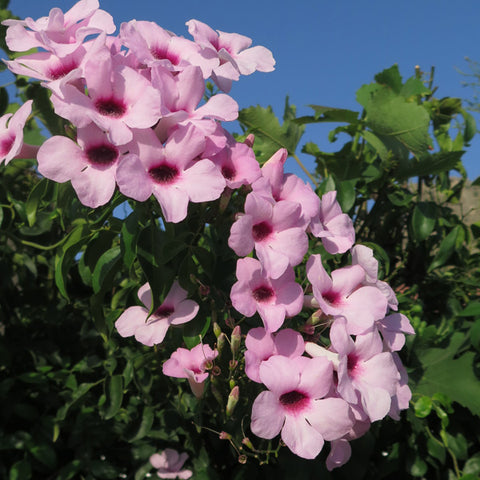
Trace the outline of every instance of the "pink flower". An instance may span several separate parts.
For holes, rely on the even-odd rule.
[[[281,355],[290,358],[301,356],[304,352],[305,346],[302,336],[298,332],[291,329],[284,329],[279,331],[275,334],[269,333],[264,327],[258,327],[249,330],[245,340],[245,345],[247,349],[245,353],[245,374],[252,380],[261,384],[259,369],[262,362],[269,359],[272,355]]]
[[[245,214],[239,216],[232,226],[228,243],[238,256],[246,256],[255,248],[256,253],[268,275],[274,279],[278,278],[287,270],[288,266],[299,265],[308,249],[308,238],[305,231],[301,226],[300,214],[301,210],[299,203],[284,201],[276,202],[272,199],[270,201],[254,193],[250,193],[247,197],[245,203]]]
[[[377,322],[376,321],[376,326],[382,335],[384,342],[385,348],[391,351],[398,351],[402,349],[405,343],[405,334],[416,334],[410,322],[406,316],[400,313],[394,313]]]
[[[289,358],[281,356],[273,356],[260,365],[260,378],[269,390],[260,393],[253,403],[251,429],[254,434],[262,438],[271,439],[281,432],[282,439],[292,452],[303,458],[314,459],[322,450],[325,440],[330,441],[341,438],[352,428],[353,416],[347,402],[338,398],[324,398],[330,390],[333,382],[333,372],[331,363],[324,358],[311,358],[303,357]]]
[[[25,51],[39,47],[54,53],[59,56],[64,56],[69,54],[77,48],[87,36],[105,32],[109,34],[114,33],[115,27],[111,15],[99,8],[98,0],[80,0],[71,9],[64,14],[59,8],[52,8],[48,17],[42,17],[35,21],[29,17],[24,20],[5,20],[2,24],[8,26],[6,41],[11,51]]]
[[[343,213],[339,204],[336,200],[336,191],[332,191],[324,194],[321,199],[320,210],[319,215],[312,219],[310,226],[311,232],[317,237],[321,238],[323,245],[329,254],[345,253],[355,243],[355,232],[351,218],[346,214]]]
[[[131,141],[133,136],[131,129],[151,128],[159,119],[163,111],[160,94],[143,75],[133,68],[117,62],[106,45],[97,51],[86,63],[83,73],[79,70],[73,71],[58,84],[48,84],[54,93],[51,98],[56,113],[70,121],[77,127],[84,127],[93,122],[100,128],[108,133],[111,142],[117,145],[122,145]],[[86,87],[86,91],[79,89],[77,84],[83,74]]]
[[[122,337],[135,336],[136,340],[145,345],[152,346],[162,342],[170,325],[179,325],[188,322],[194,318],[198,312],[199,308],[198,304],[192,300],[187,299],[187,292],[175,281],[165,299],[158,309],[149,317],[149,310],[151,306],[152,300],[150,287],[148,283],[144,284],[138,291],[138,295],[145,307],[136,306],[130,307],[116,320],[115,325],[118,332]]]
[[[363,245],[356,245],[351,249],[352,259],[352,264],[357,264],[363,267],[367,275],[363,284],[375,286],[384,294],[387,299],[389,308],[393,310],[398,310],[398,301],[392,288],[385,282],[378,279],[378,262],[373,255],[373,250],[370,248]]]
[[[184,479],[189,479],[192,475],[192,471],[187,469],[182,469],[183,465],[188,458],[188,454],[184,453],[179,454],[176,450],[168,448],[159,454],[155,454],[150,457],[150,462],[154,468],[158,469],[157,473],[158,477],[165,479],[173,479],[177,478]]]
[[[312,285],[315,298],[320,308],[326,315],[343,316],[347,319],[347,329],[350,334],[359,334],[371,328],[377,320],[384,318],[387,308],[387,300],[380,290],[372,286],[363,286],[365,271],[358,265],[347,266],[333,271],[330,278],[323,266],[320,255],[312,255],[307,262],[307,276]]]
[[[391,353],[383,351],[382,341],[377,331],[373,330],[357,336],[355,341],[347,334],[345,318],[339,317],[335,321],[330,330],[330,337],[332,344],[332,349],[338,353],[339,359],[337,372],[338,376],[338,384],[337,389],[342,398],[351,403],[357,403],[359,395],[362,407],[372,421],[381,420],[390,410],[392,397],[396,395],[400,376],[397,366]]]
[[[301,208],[301,216],[303,221],[303,225],[307,227],[313,217],[318,215],[320,207],[320,199],[308,184],[305,184],[300,178],[293,174],[284,174],[284,165],[288,155],[287,150],[282,148],[275,153],[262,167],[261,171],[262,177],[253,184],[252,188],[254,192],[267,197],[273,197],[277,202],[283,200],[291,201],[300,204]]]
[[[199,344],[190,350],[183,348],[178,348],[163,365],[163,373],[168,376],[179,378],[187,378],[191,388],[196,397],[199,398],[203,395],[205,381],[209,374],[206,370],[207,364],[210,364],[218,355],[218,351],[210,349],[209,345]]]
[[[263,321],[265,328],[271,332],[278,330],[282,325],[286,317],[293,317],[301,311],[303,306],[303,291],[300,285],[296,283],[293,268],[289,268],[276,279],[270,279],[259,261],[249,257],[237,260],[236,274],[238,281],[233,286],[230,295],[232,304],[237,311],[248,317],[254,316],[254,312],[258,312]]]
[[[195,41],[204,48],[214,53],[220,60],[220,65],[213,70],[212,79],[222,91],[228,92],[231,89],[232,81],[239,79],[240,74],[244,75],[248,75],[256,71],[269,72],[274,70],[275,61],[270,51],[264,47],[260,46],[249,48],[253,41],[248,37],[234,33],[216,32],[207,25],[197,20],[191,20],[186,23],[190,34],[194,37]]]
[[[125,148],[121,149],[112,144],[101,130],[94,123],[85,127],[77,129],[77,144],[65,136],[53,136],[43,143],[37,155],[39,172],[45,177],[61,183],[70,180],[80,200],[84,205],[95,208],[108,202],[111,198],[114,192],[116,184],[115,179],[115,174],[120,154]]]
[[[6,165],[14,158],[34,158],[38,147],[34,147],[23,143],[23,131],[26,122],[30,114],[33,101],[31,99],[24,104],[13,114],[9,113],[0,117],[0,164],[4,161]]]
[[[163,147],[152,130],[137,131],[135,139],[138,143],[138,147],[132,146],[132,153],[126,156],[120,161],[116,175],[118,185],[121,192],[125,195],[139,201],[145,201],[153,194],[159,202],[166,221],[176,223],[182,221],[187,215],[189,201],[196,203],[215,200],[220,197],[225,187],[225,181],[222,175],[212,162],[207,159],[197,159],[205,147],[205,137],[191,125],[188,127],[180,127],[174,131]]]

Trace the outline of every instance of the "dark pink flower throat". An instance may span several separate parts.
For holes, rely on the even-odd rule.
[[[272,298],[274,296],[274,292],[273,289],[268,286],[267,286],[261,285],[263,286],[258,287],[254,290],[253,290],[252,294],[254,298],[257,302],[265,302]]]
[[[257,224],[253,225],[252,230],[252,234],[254,241],[259,242],[263,240],[269,236],[273,231],[272,227],[271,226],[268,222],[264,221]]]
[[[95,107],[100,114],[106,116],[116,118],[120,118],[124,115],[126,111],[126,107],[124,103],[112,97],[107,99],[98,99],[95,103]]]
[[[310,402],[310,398],[303,393],[295,390],[284,394],[280,396],[279,400],[282,406],[291,413],[301,412]]]
[[[118,149],[114,146],[110,144],[103,144],[101,145],[93,146],[89,147],[86,151],[86,155],[90,163],[94,165],[104,166],[108,166],[112,164],[117,160],[118,156]]]
[[[174,166],[165,163],[155,167],[151,168],[148,172],[150,176],[155,182],[165,184],[172,183],[178,177],[179,173],[178,169]]]

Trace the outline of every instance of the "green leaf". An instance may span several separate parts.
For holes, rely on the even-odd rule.
[[[415,411],[415,415],[420,418],[424,418],[428,416],[431,412],[432,408],[432,400],[430,397],[426,396],[421,396],[415,403],[414,407]]]
[[[191,349],[200,343],[202,338],[204,337],[208,330],[211,322],[210,318],[203,318],[197,315],[197,317],[191,321],[186,324],[183,328],[183,338],[186,345],[188,349]]]
[[[154,407],[146,405],[143,410],[142,419],[138,429],[134,435],[128,440],[130,443],[138,440],[144,437],[149,433],[153,424],[154,420],[154,411],[155,413]]]
[[[480,316],[480,302],[478,301],[472,301],[468,303],[468,305],[462,311],[457,314],[458,316],[465,317],[475,317]]]
[[[399,165],[393,172],[394,176],[398,179],[406,179],[417,176],[423,176],[439,174],[443,172],[447,172],[458,167],[464,151],[452,151],[450,152],[439,152],[432,154],[427,154],[417,158],[410,159],[406,161],[402,161]]]
[[[339,203],[343,212],[348,212],[353,206],[355,204],[356,196],[355,186],[356,182],[354,179],[350,181],[344,181],[337,184],[337,200]]]
[[[465,110],[461,108],[460,112],[461,111],[465,123],[463,135],[463,140],[465,144],[468,144],[472,138],[473,138],[476,133],[476,122],[473,116]]]
[[[114,417],[118,412],[120,410],[123,398],[123,379],[122,375],[116,375],[107,378],[106,387],[107,396],[107,400],[108,406],[104,418],[108,420]]]
[[[414,77],[410,77],[401,88],[400,93],[402,96],[408,99],[414,96],[421,96],[430,95],[431,92],[420,79]]]
[[[13,464],[9,472],[9,480],[29,480],[31,477],[31,467],[30,463],[27,459],[23,459]]]
[[[442,464],[445,462],[446,456],[446,450],[443,444],[442,444],[430,437],[429,437],[427,441],[427,448],[430,455],[435,458],[439,460]]]
[[[329,107],[314,105],[307,105],[315,111],[314,116],[307,116],[296,118],[295,123],[300,124],[330,122],[337,122],[356,123],[359,115],[359,113],[351,110],[338,108]]]
[[[239,113],[238,121],[247,128],[247,132],[255,134],[257,145],[257,138],[263,142],[260,162],[262,163],[270,158],[279,148],[286,148],[288,152],[291,156],[295,153],[297,146],[303,134],[305,127],[297,124],[292,121],[285,120],[281,126],[271,107],[265,108],[258,106],[253,106],[246,109],[242,109]]]
[[[393,66],[389,68],[384,70],[376,75],[374,76],[375,80],[378,84],[385,85],[389,87],[396,93],[400,93],[402,86],[402,78],[399,71],[397,63],[393,65]]]
[[[476,454],[469,458],[466,462],[464,466],[462,471],[464,475],[470,474],[473,475],[480,475],[480,453],[476,453]]]
[[[421,458],[417,456],[414,461],[411,465],[409,469],[410,470],[410,474],[415,477],[423,477],[427,471],[428,467],[426,463]]]
[[[79,223],[68,235],[66,240],[59,249],[55,258],[55,280],[57,287],[62,295],[68,300],[68,296],[66,286],[67,275],[74,261],[75,257],[80,251],[90,236],[90,232],[86,223]]]
[[[460,226],[456,225],[442,241],[440,245],[439,250],[435,256],[427,271],[430,272],[439,267],[444,265],[449,258],[455,250],[457,238],[460,230]]]
[[[431,143],[428,131],[430,120],[429,114],[425,108],[412,102],[408,102],[401,96],[388,87],[381,87],[374,89],[368,85],[361,88],[357,94],[357,99],[361,99],[366,111],[366,125],[378,136],[382,136],[392,141],[392,149],[398,144],[417,156],[426,153]]]
[[[438,392],[446,395],[452,400],[467,408],[475,415],[480,415],[480,382],[474,371],[474,363],[475,353],[471,351],[465,353],[457,357],[457,353],[466,338],[462,332],[455,332],[452,337],[449,345],[445,348],[432,348],[417,352],[420,365],[412,371],[412,379],[416,373],[421,373],[413,392],[421,395],[430,396]]]
[[[426,239],[432,233],[436,223],[436,206],[431,202],[419,202],[414,208],[411,220],[411,225],[414,238],[416,242],[420,242]]]
[[[480,351],[480,318],[478,318],[473,324],[470,330],[470,337],[471,343],[477,351]]]
[[[109,290],[111,287],[110,283],[119,266],[121,258],[121,250],[119,245],[108,250],[101,255],[96,265],[92,278],[92,286],[95,293],[99,293],[102,290]]]
[[[0,89],[0,115],[4,115],[9,104],[9,97],[6,88],[2,87]]]
[[[44,444],[39,444],[41,445],[36,445],[29,449],[30,453],[40,462],[51,469],[55,468],[57,464],[57,459],[55,451],[50,445]]]
[[[383,161],[388,161],[392,155],[386,145],[381,141],[379,137],[372,132],[367,130],[360,130],[360,134],[370,145],[377,153]]]
[[[123,222],[121,230],[120,244],[123,260],[125,265],[128,270],[131,268],[136,257],[136,244],[139,233],[139,221],[136,213],[134,210]]]
[[[28,223],[31,228],[36,220],[36,215],[40,202],[47,191],[48,187],[49,180],[45,178],[39,181],[34,187],[30,193],[26,202],[25,207]]]

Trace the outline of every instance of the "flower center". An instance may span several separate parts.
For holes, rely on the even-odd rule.
[[[331,290],[326,292],[322,293],[322,296],[325,301],[331,305],[338,305],[340,302],[341,297],[339,293]]]
[[[302,411],[308,405],[310,400],[308,396],[301,392],[295,390],[284,394],[280,396],[279,400],[282,406],[291,413],[297,413]]]
[[[86,150],[86,154],[89,162],[94,165],[107,166],[111,165],[117,160],[118,156],[118,152],[117,148],[110,144],[104,144],[90,147]]]
[[[119,118],[123,116],[126,111],[126,107],[123,102],[119,101],[113,97],[108,99],[100,99],[95,102],[95,106],[98,112],[102,115],[115,118]]]
[[[16,137],[15,136],[11,136],[4,139],[0,142],[0,156],[4,157],[5,156],[9,153],[11,149]]]
[[[77,67],[77,65],[73,63],[69,63],[71,64],[61,64],[51,68],[48,73],[48,74],[51,79],[52,80],[56,80],[65,76]]]
[[[272,232],[273,230],[269,223],[265,221],[257,224],[253,225],[252,230],[252,235],[255,242],[259,242],[263,240],[269,236]]]
[[[167,306],[161,306],[155,311],[154,316],[158,319],[168,318],[170,315],[174,313],[174,308]]]
[[[180,61],[180,57],[176,54],[170,51],[169,51],[168,47],[160,46],[155,46],[150,50],[153,57],[158,60],[163,60],[165,59],[170,61],[173,65],[177,65]]]
[[[236,173],[234,169],[228,166],[224,166],[221,170],[222,175],[228,180],[233,180],[234,178]]]
[[[274,292],[270,287],[266,286],[261,286],[252,291],[252,295],[254,299],[258,302],[265,302],[272,298],[274,296]]]
[[[178,169],[175,167],[167,164],[163,164],[156,167],[151,168],[148,172],[150,176],[155,182],[160,183],[166,184],[171,183],[178,177],[179,173]]]

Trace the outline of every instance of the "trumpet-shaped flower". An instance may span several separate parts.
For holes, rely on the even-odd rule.
[[[239,216],[231,228],[228,244],[238,256],[246,256],[255,248],[256,253],[266,272],[273,279],[279,278],[287,269],[289,265],[294,266],[301,262],[308,248],[308,238],[305,231],[301,226],[302,222],[300,218],[301,208],[298,203],[286,201],[275,202],[272,198],[270,201],[261,196],[251,192],[247,197],[245,203],[245,214]]]
[[[348,215],[343,213],[339,204],[336,200],[336,191],[331,191],[324,194],[321,199],[320,210],[318,216],[314,217],[310,225],[311,232],[317,237],[321,238],[323,245],[327,251],[332,254],[343,253],[352,247],[355,241],[355,233],[352,220]]]
[[[205,381],[208,377],[207,367],[218,355],[218,351],[211,349],[209,345],[203,344],[199,344],[190,350],[183,348],[178,348],[163,365],[163,373],[168,376],[187,379],[195,396],[200,397],[203,395]]]
[[[276,279],[270,279],[259,261],[249,257],[237,260],[236,274],[238,281],[233,286],[230,295],[233,307],[244,315],[250,317],[257,311],[263,321],[265,327],[270,333],[278,330],[282,325],[286,317],[296,316],[303,308],[303,291],[300,285],[295,282],[295,275],[293,269],[289,268],[280,276]]]
[[[325,440],[330,441],[343,437],[353,426],[353,415],[347,403],[339,398],[324,398],[330,390],[333,382],[333,372],[331,363],[326,359],[321,357],[313,358],[302,357],[290,358],[279,356],[273,356],[259,366],[260,379],[268,389],[258,395],[253,404],[251,429],[254,434],[262,438],[271,439],[281,432],[281,438],[291,451],[302,458],[313,459],[319,454],[323,447]]]
[[[187,299],[187,292],[175,281],[172,286],[164,301],[153,314],[149,316],[149,310],[152,303],[151,290],[148,283],[144,284],[138,291],[138,296],[144,305],[144,307],[138,306],[129,307],[115,322],[115,326],[118,332],[122,337],[135,336],[136,340],[145,345],[150,346],[161,343],[163,341],[167,331],[171,325],[179,325],[188,322],[194,318],[198,312],[199,308],[198,304],[192,300]]]
[[[163,452],[154,454],[149,459],[152,466],[157,469],[157,477],[165,479],[173,479],[177,478],[185,480],[192,476],[192,471],[187,469],[181,469],[188,458],[188,453],[180,453],[174,449],[166,448]]]
[[[307,276],[312,285],[314,296],[320,308],[326,315],[343,316],[347,319],[347,329],[350,334],[359,334],[371,328],[377,320],[384,318],[387,308],[387,300],[380,290],[372,286],[363,286],[365,272],[360,265],[353,265],[334,270],[330,277],[323,266],[320,255],[312,255],[307,262]]]
[[[209,159],[197,159],[205,147],[205,137],[191,125],[187,127],[178,127],[169,138],[163,147],[153,131],[147,130],[135,132],[139,147],[132,146],[133,153],[127,155],[120,161],[117,171],[117,181],[120,191],[125,195],[139,201],[145,201],[153,194],[160,204],[166,221],[176,223],[182,221],[187,215],[188,205],[190,201],[195,203],[214,200],[220,197],[225,187],[225,180],[221,173]]]
[[[280,330],[276,334],[272,334],[262,327],[258,327],[249,330],[245,340],[245,345],[247,349],[245,353],[245,374],[252,380],[261,384],[259,369],[262,362],[267,360],[274,355],[281,355],[289,358],[293,358],[303,355],[305,348],[305,343],[300,333],[289,328]]]
[[[34,147],[24,144],[23,139],[24,137],[23,132],[27,119],[30,114],[33,101],[31,99],[24,104],[13,114],[9,113],[0,117],[0,164],[4,161],[6,165],[14,158],[34,158],[36,151]]]

